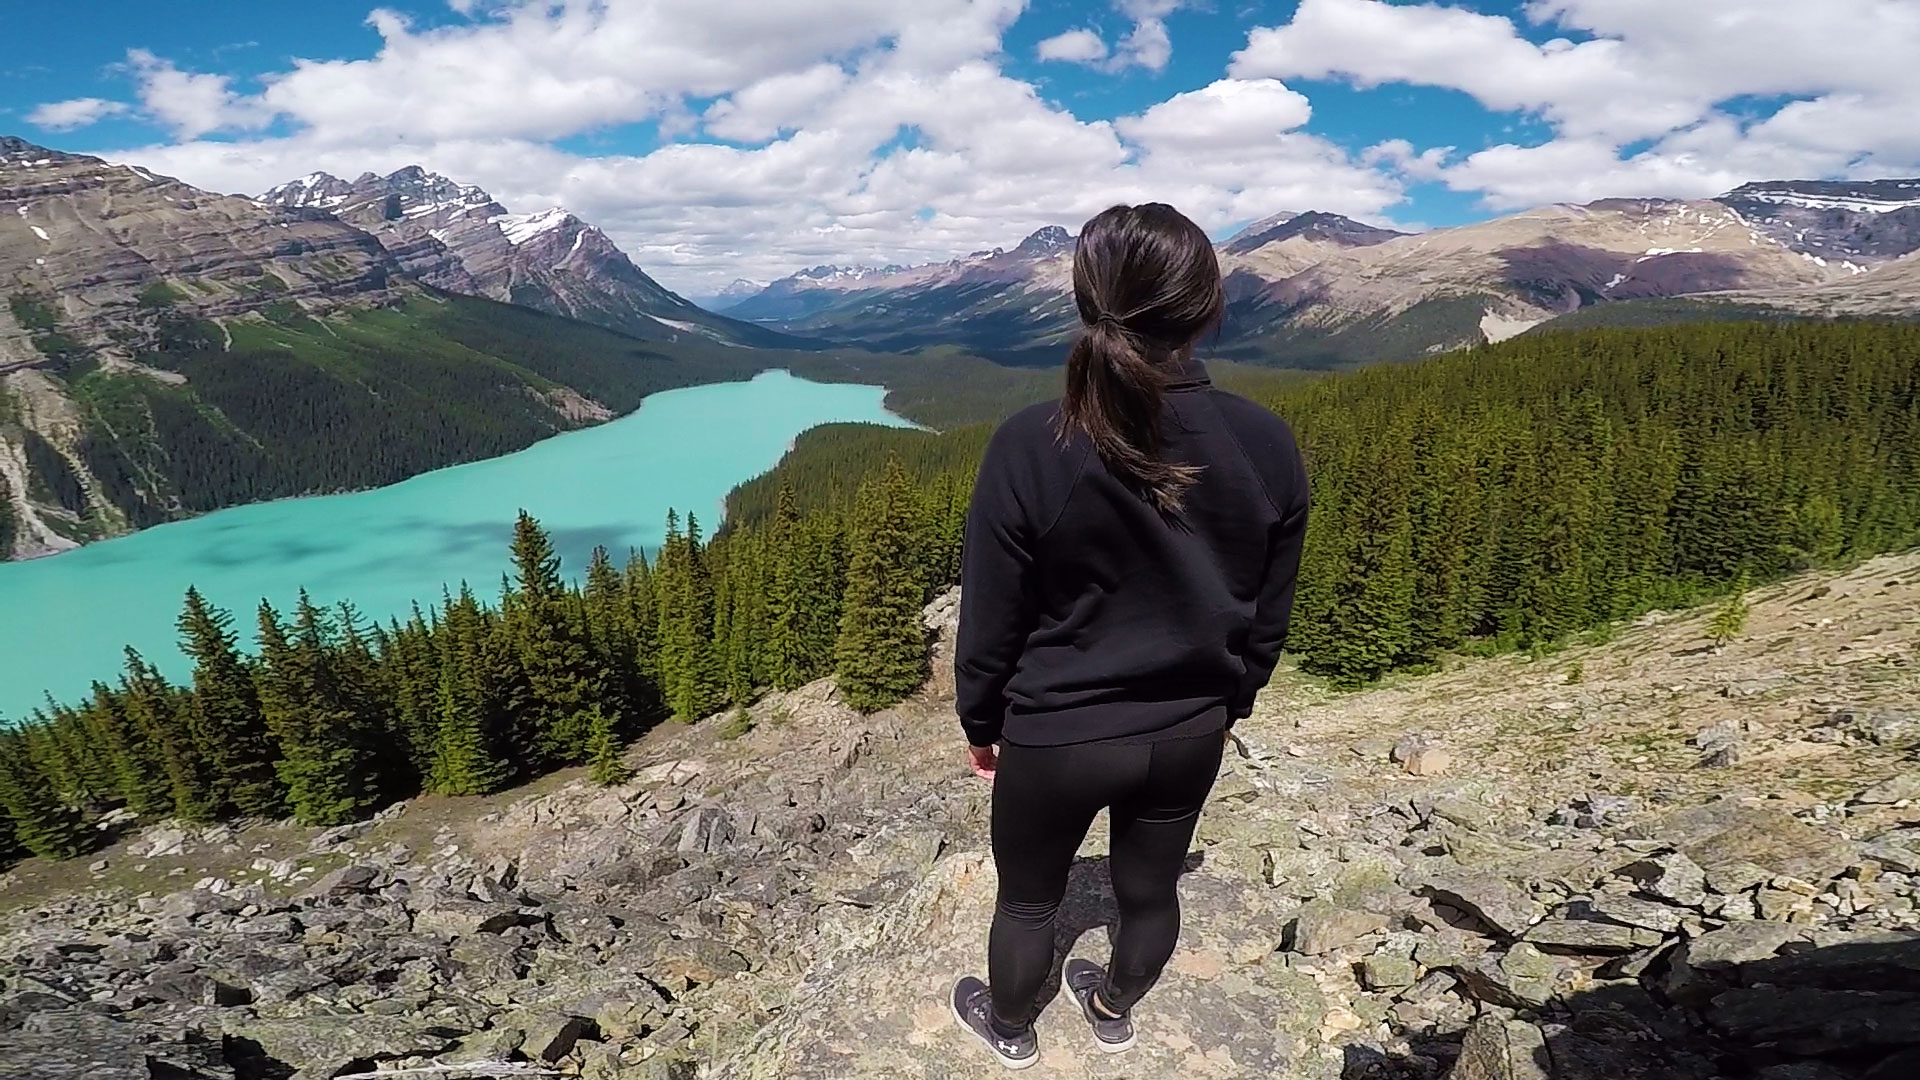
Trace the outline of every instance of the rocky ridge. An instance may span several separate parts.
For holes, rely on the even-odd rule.
[[[1312,367],[1381,359],[1402,359],[1511,337],[1570,312],[1626,301],[1695,296],[1814,313],[1900,315],[1920,310],[1920,289],[1871,274],[1920,249],[1920,179],[1865,182],[1780,181],[1750,184],[1712,200],[1609,198],[1583,205],[1551,205],[1462,226],[1407,235],[1325,212],[1284,212],[1253,223],[1217,246],[1230,300],[1219,348],[1228,355]],[[1067,253],[1012,274],[1004,263],[983,273],[979,255],[925,267],[853,271],[823,267],[781,281],[729,310],[738,316],[794,326],[827,337],[906,348],[965,335],[964,344],[1013,359],[1053,356],[1076,329]]]
[[[415,165],[381,176],[369,172],[350,182],[319,172],[268,190],[257,199],[264,205],[337,218],[376,237],[408,275],[440,289],[528,306],[652,340],[694,334],[731,344],[792,344],[767,330],[711,314],[656,283],[599,229],[559,206],[528,214],[513,214],[477,186],[460,183]]]
[[[878,349],[911,348],[935,344],[959,344],[993,351],[999,345],[1015,341],[1022,348],[1046,348],[1067,338],[1073,324],[1071,289],[1072,234],[1060,226],[1046,226],[1030,234],[1011,249],[993,248],[943,262],[907,267],[814,267],[775,281],[760,292],[726,309],[728,314],[799,333],[844,338]]]
[[[8,555],[28,557],[76,547],[81,517],[71,508],[31,498],[27,432],[56,448],[94,496],[99,485],[75,451],[84,419],[64,384],[43,371],[83,356],[110,371],[138,374],[168,384],[180,377],[139,365],[139,356],[157,345],[177,316],[216,321],[330,314],[393,304],[404,292],[395,263],[371,236],[333,219],[266,207],[245,199],[213,194],[134,166],[46,149],[13,137],[0,137],[0,368],[0,465],[17,530]]]
[[[1719,651],[1703,646],[1705,612],[1650,616],[1614,639],[1538,660],[1504,657],[1345,696],[1285,674],[1237,732],[1182,883],[1187,931],[1166,979],[1139,1011],[1141,1046],[1117,1059],[1094,1053],[1080,1024],[1058,1000],[1041,1017],[1042,1077],[1172,1077],[1892,1080],[1911,1075],[1920,1044],[1920,641],[1920,553],[1757,590],[1747,636]],[[825,682],[761,701],[743,738],[719,738],[719,720],[658,730],[633,748],[634,781],[606,790],[575,780],[478,805],[427,800],[275,850],[255,850],[270,828],[142,829],[107,861],[185,867],[218,851],[253,864],[182,890],[81,894],[13,912],[0,929],[0,1077],[322,1078],[443,1065],[439,1076],[728,1077],[949,1077],[998,1073],[955,1033],[940,997],[949,978],[979,967],[994,885],[984,840],[988,789],[965,774],[945,678],[910,703],[867,718],[845,709]],[[1098,827],[1072,877],[1059,943],[1098,959],[1113,912]],[[941,673],[957,605],[951,594],[928,611]]]
[[[0,138],[0,286],[10,303],[0,310],[0,374],[45,363],[46,337],[56,332],[64,339],[125,361],[156,339],[156,310],[176,307],[213,320],[247,315],[289,302],[312,314],[387,302],[393,263],[365,233],[333,220],[287,213],[240,198],[213,194],[139,168],[39,147],[14,137]]]

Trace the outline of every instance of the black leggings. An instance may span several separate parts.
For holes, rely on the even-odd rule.
[[[1222,758],[1224,735],[1218,733],[1138,745],[1086,744],[1052,747],[1002,746],[993,794],[992,843],[999,877],[998,900],[989,942],[989,974],[995,1024],[1010,1032],[1032,1023],[1037,998],[1053,967],[1055,917],[1066,889],[1070,867],[1099,809],[1111,807],[1110,871],[1119,913],[1107,982],[1098,993],[1102,1004],[1118,1013],[1130,1009],[1152,987],[1173,952],[1181,924],[1176,882]]]

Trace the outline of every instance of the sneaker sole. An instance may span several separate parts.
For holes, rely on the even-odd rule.
[[[957,1025],[970,1037],[986,1046],[990,1053],[1007,1069],[1017,1071],[1032,1067],[1039,1062],[1039,1054],[1023,1059],[1008,1058],[983,1039],[962,1016],[956,1004],[952,1002],[950,994],[949,1010]]]
[[[1103,1052],[1109,1054],[1119,1054],[1133,1048],[1137,1040],[1137,1031],[1123,1042],[1107,1042],[1094,1033],[1095,1044]],[[1064,963],[1061,974],[1063,988],[1080,1003],[1078,997],[1067,982],[1066,968]],[[1088,1009],[1082,1005],[1083,1017],[1089,1023],[1091,1032],[1092,1017],[1088,1015]],[[1070,956],[1066,963],[1071,963],[1072,958]]]

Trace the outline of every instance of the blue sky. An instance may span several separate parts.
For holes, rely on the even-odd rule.
[[[1449,226],[1544,202],[1621,195],[1706,196],[1745,180],[1786,176],[1873,176],[1920,171],[1920,137],[1906,121],[1920,104],[1920,11],[1914,0],[1579,0],[1396,2],[1372,0],[788,0],[777,8],[745,0],[406,0],[376,8],[365,0],[312,0],[296,5],[197,0],[185,6],[94,0],[57,5],[12,1],[4,22],[15,47],[0,62],[0,132],[158,168],[205,187],[249,193],[318,168],[350,175],[415,162],[487,188],[515,211],[562,203],[603,225],[651,272],[694,292],[737,275],[763,279],[815,261],[920,261],[1006,243],[1045,223],[1073,224],[1109,201],[1164,198],[1220,233],[1280,209],[1326,209],[1404,227]]]

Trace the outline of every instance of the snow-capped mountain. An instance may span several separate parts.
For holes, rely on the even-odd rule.
[[[1605,199],[1584,205],[1552,205],[1455,228],[1405,234],[1325,212],[1283,212],[1253,223],[1217,246],[1230,304],[1217,347],[1228,355],[1306,366],[1409,357],[1512,336],[1576,310],[1624,301],[1705,295],[1856,314],[1920,311],[1910,253],[1920,250],[1920,179],[1860,183],[1774,182],[1749,184],[1715,200]],[[1056,359],[1078,325],[1070,294],[1071,237],[1061,228],[1037,232],[1012,251],[977,253],[947,263],[908,268],[816,267],[775,283],[731,312],[825,338],[893,349],[951,341],[1012,361]]]
[[[759,293],[727,309],[727,313],[802,334],[836,338],[882,349],[903,349],[951,342],[999,355],[1011,355],[1025,348],[1050,349],[1068,329],[1071,315],[1070,281],[1074,236],[1061,226],[1048,226],[1031,233],[1011,249],[983,250],[945,262],[910,266],[814,266],[772,283]]]
[[[407,274],[441,289],[510,302],[590,322],[644,338],[673,338],[692,333],[737,345],[791,345],[792,340],[770,330],[712,314],[663,287],[643,272],[599,229],[559,206],[525,214],[511,213],[482,188],[460,183],[415,165],[382,176],[369,172],[350,182],[319,172],[273,188],[259,197],[261,203],[289,210],[328,214],[370,233],[384,245]]]
[[[1715,200],[1733,209],[1762,233],[1792,249],[1835,262],[1849,272],[1861,272],[1920,248],[1920,179],[1855,182],[1839,181],[1781,181],[1747,184]]]

